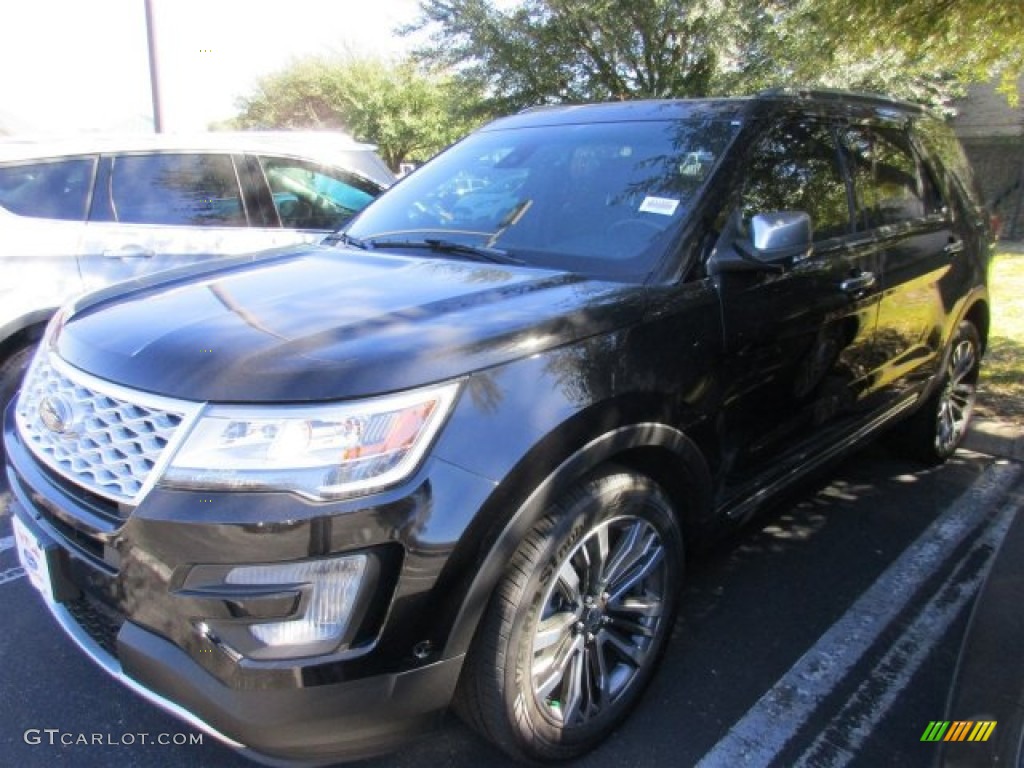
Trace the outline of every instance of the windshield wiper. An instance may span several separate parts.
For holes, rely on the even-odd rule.
[[[499,224],[498,229],[490,236],[485,245],[489,248],[493,247],[497,240],[510,228],[517,225],[532,205],[533,199],[527,199],[522,201],[511,209],[502,220]]]
[[[365,241],[352,237],[340,230],[329,235],[322,240],[320,244],[329,245],[335,245],[339,243],[366,251],[370,247]]]
[[[520,265],[526,263],[521,260],[511,256],[506,252],[500,249],[483,246],[477,246],[436,238],[425,238],[421,240],[399,240],[371,239],[363,241],[363,245],[373,248],[416,248],[451,254],[466,257],[471,260],[491,263]]]

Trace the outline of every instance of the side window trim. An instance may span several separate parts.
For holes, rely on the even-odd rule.
[[[254,212],[250,211],[249,203],[244,176],[244,164],[241,169],[239,166],[245,162],[241,155],[232,153],[229,157],[239,195],[239,201],[246,228],[255,226],[254,217]]]
[[[100,157],[98,154],[91,155],[93,161],[92,170],[88,177],[85,205],[83,213],[83,221],[88,219],[88,214],[91,209],[95,193],[98,174],[99,173]]]
[[[251,209],[258,215],[251,220],[251,226],[279,229],[283,227],[272,197],[270,186],[258,157],[254,154],[248,153],[243,157],[243,177],[245,181],[246,195],[251,200]]]
[[[838,163],[845,183],[848,211],[848,229],[846,237],[864,233],[866,229],[860,220],[855,179],[845,147],[842,129],[848,126],[848,122],[840,119],[833,119],[828,121],[828,129],[832,136],[838,159]]]
[[[111,186],[111,170],[113,162],[113,155],[104,153],[100,156],[96,176],[94,182],[94,190],[89,209],[87,220],[91,222],[108,223],[117,221],[114,215]]]

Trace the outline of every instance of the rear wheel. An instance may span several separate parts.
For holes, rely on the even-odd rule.
[[[968,321],[962,321],[955,334],[940,386],[897,433],[909,453],[916,458],[931,464],[941,463],[954,454],[966,434],[975,404],[981,357],[980,337],[974,325]]]
[[[595,747],[629,713],[654,672],[671,631],[678,600],[683,559],[682,537],[670,503],[658,486],[646,476],[611,467],[566,494],[531,531],[515,555],[488,608],[467,661],[455,707],[466,721],[516,759],[548,761],[573,758]]]

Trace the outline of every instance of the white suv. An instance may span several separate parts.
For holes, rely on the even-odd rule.
[[[320,239],[343,224],[392,183],[395,178],[370,146],[338,133],[269,132],[215,133],[191,135],[90,136],[42,141],[10,139],[0,141],[0,404],[11,397],[46,321],[68,298],[132,277],[198,261]]]

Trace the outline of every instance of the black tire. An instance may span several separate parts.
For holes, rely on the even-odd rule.
[[[18,347],[0,363],[0,413],[4,412],[11,399],[20,387],[21,382],[30,363],[36,348],[35,343],[24,346]]]
[[[935,390],[906,423],[898,427],[894,436],[908,455],[930,465],[941,464],[953,455],[964,439],[974,408],[981,357],[980,335],[974,325],[967,320],[959,324],[951,343],[949,353],[943,368],[941,381]]]
[[[581,483],[552,506],[519,547],[490,602],[466,662],[455,703],[456,710],[466,722],[516,760],[550,761],[574,758],[596,747],[628,715],[655,671],[671,632],[679,599],[684,553],[681,531],[668,498],[651,479],[630,471],[610,466]],[[587,562],[603,565],[589,568]]]

